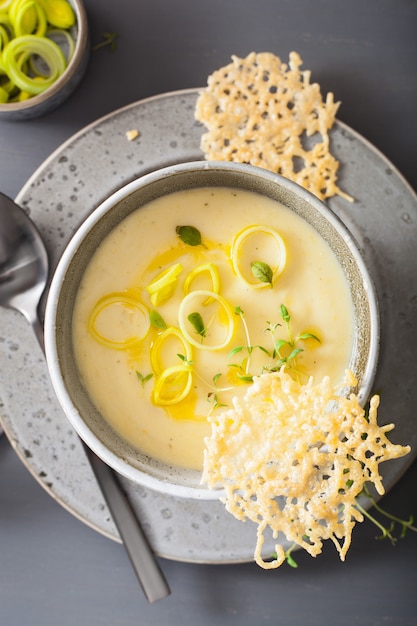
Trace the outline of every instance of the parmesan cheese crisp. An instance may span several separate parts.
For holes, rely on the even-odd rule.
[[[210,417],[212,432],[206,440],[203,480],[211,488],[224,487],[226,509],[240,520],[250,519],[258,525],[255,561],[263,568],[277,568],[286,559],[282,545],[276,545],[276,560],[266,562],[261,555],[265,531],[269,526],[275,539],[281,531],[288,541],[302,547],[314,557],[321,552],[323,539],[332,539],[343,561],[351,541],[351,533],[356,522],[363,521],[363,516],[355,506],[356,499],[367,481],[373,483],[378,493],[383,495],[384,489],[378,469],[379,463],[406,455],[411,447],[392,444],[385,436],[395,425],[377,426],[378,395],[372,397],[368,416],[353,393],[348,397],[339,396],[340,389],[332,387],[327,377],[314,386],[312,379],[302,386],[282,370],[275,373],[266,373],[255,379],[242,400],[234,399],[233,407]],[[347,371],[345,388],[357,385],[353,374]]]
[[[296,182],[323,200],[337,194],[352,202],[351,197],[340,189],[337,184],[338,161],[330,152],[329,131],[334,123],[339,104],[334,102],[334,96],[330,92],[323,101],[319,84],[310,82],[310,71],[300,71],[302,60],[297,52],[291,52],[288,65],[281,62],[280,58],[271,53],[251,53],[244,59],[232,55],[232,63],[214,72],[208,79],[207,88],[199,94],[194,115],[209,131],[202,135],[201,148],[207,160],[220,160],[247,163],[276,172]]]

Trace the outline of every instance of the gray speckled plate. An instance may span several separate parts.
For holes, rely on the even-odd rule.
[[[417,343],[417,256],[414,251],[417,238],[417,197],[398,172],[377,150],[344,124],[337,122],[331,134],[334,155],[341,161],[340,182],[343,189],[356,197],[354,205],[336,197],[328,203],[346,224],[356,238],[376,284],[381,310],[382,346],[375,387],[383,393],[379,421],[397,423],[391,439],[399,443],[410,443],[414,449],[410,455],[382,466],[386,489],[391,488],[413,460],[417,452],[417,433],[414,414],[417,398],[415,347]],[[202,128],[194,119],[196,89],[162,95],[132,104],[101,119],[81,131],[64,144],[37,170],[15,200],[30,213],[45,239],[53,268],[73,232],[86,215],[120,186],[149,171],[174,163],[202,159],[199,147]],[[43,355],[29,326],[21,315],[10,310],[0,309],[0,413],[4,428],[14,448],[27,467],[52,496],[79,519],[112,539],[120,540],[79,441],[66,420],[54,396]],[[220,502],[172,498],[123,480],[123,485],[146,529],[157,555],[190,562],[228,563],[252,560],[257,528],[252,523],[242,524],[227,514]],[[125,132],[136,128],[140,134],[136,141],[128,142]],[[264,554],[272,552],[274,541],[267,539]]]

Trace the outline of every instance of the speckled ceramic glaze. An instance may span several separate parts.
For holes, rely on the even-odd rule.
[[[70,31],[75,43],[75,49],[67,68],[60,78],[48,89],[40,94],[21,102],[0,104],[0,119],[25,120],[41,116],[58,107],[73,93],[83,77],[87,67],[90,51],[88,23],[84,6],[82,0],[68,0],[73,7],[76,17],[76,23]]]
[[[410,455],[381,466],[385,486],[388,491],[416,456],[417,442],[414,414],[417,403],[417,387],[410,373],[415,367],[415,347],[417,343],[417,257],[414,250],[417,237],[417,197],[394,167],[374,148],[352,130],[337,121],[331,133],[332,150],[341,163],[340,180],[341,187],[355,197],[353,205],[336,197],[328,203],[354,235],[376,287],[380,307],[381,329],[381,351],[374,387],[382,392],[380,423],[393,422],[397,425],[390,438],[397,443],[410,443],[414,449]],[[194,120],[196,90],[164,95],[135,103],[100,120],[83,130],[58,149],[33,175],[16,199],[31,215],[45,239],[53,268],[72,235],[88,214],[118,188],[142,175],[164,166],[203,158],[199,148],[202,127]],[[0,414],[7,436],[24,463],[50,495],[81,520],[107,536],[119,540],[118,534],[86,459],[81,443],[64,415],[52,389],[44,357],[30,328],[22,316],[10,310],[0,309]],[[226,513],[221,502],[174,497],[139,485],[122,478],[123,485],[146,530],[156,553],[169,558],[193,562],[226,563],[252,560],[257,528],[251,523],[242,524]],[[141,133],[136,141],[128,142],[125,132],[135,128]],[[265,543],[265,555],[273,549],[274,540],[268,537]]]
[[[134,482],[170,495],[191,498],[216,499],[220,494],[201,485],[201,473],[165,464],[132,447],[110,427],[88,396],[79,374],[72,341],[73,308],[84,273],[99,245],[130,214],[150,202],[174,192],[204,187],[229,187],[256,193],[279,202],[308,222],[328,244],[340,264],[350,291],[354,309],[355,325],[352,356],[349,366],[358,378],[360,397],[368,398],[376,369],[379,340],[379,318],[375,292],[369,274],[356,246],[345,226],[326,205],[304,189],[284,178],[260,168],[233,163],[202,161],[170,166],[138,178],[116,192],[94,211],[80,227],[65,250],[52,281],[46,307],[45,328],[45,341],[47,361],[53,385],[64,412],[77,432],[89,447],[111,467]]]

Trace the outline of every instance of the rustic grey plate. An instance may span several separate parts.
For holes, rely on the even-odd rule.
[[[354,205],[336,197],[328,203],[345,223],[357,240],[376,285],[381,311],[381,352],[375,387],[382,395],[380,423],[395,422],[396,428],[390,438],[397,443],[411,443],[413,450],[407,457],[381,465],[386,489],[390,489],[411,463],[417,452],[417,430],[413,419],[417,398],[415,347],[417,343],[417,258],[415,247],[417,239],[417,196],[395,168],[374,147],[344,124],[337,122],[331,134],[333,152],[341,163],[340,186],[356,198]],[[31,214],[45,239],[53,269],[71,235],[83,219],[113,191],[136,177],[169,164],[203,159],[199,146],[202,127],[193,119],[197,90],[187,90],[162,95],[134,103],[103,118],[77,133],[50,156],[31,177],[15,200]],[[0,414],[5,431],[16,451],[27,467],[53,498],[84,522],[110,538],[120,540],[80,444],[55,399],[43,355],[29,326],[20,314],[0,308]],[[160,556],[190,562],[227,563],[252,561],[257,529],[252,523],[242,524],[226,513],[221,502],[172,498],[123,480],[123,484],[148,533],[155,550]],[[125,133],[134,128],[140,133],[136,140],[128,141]],[[273,539],[267,539],[264,554],[273,551]]]

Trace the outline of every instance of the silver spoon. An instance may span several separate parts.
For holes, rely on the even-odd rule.
[[[43,328],[39,316],[39,304],[48,280],[48,257],[44,243],[35,225],[21,208],[8,197],[0,193],[0,306],[20,311],[30,323],[43,350],[44,346]],[[137,518],[112,469],[99,459],[91,450],[84,446],[95,476],[107,503],[134,569],[148,601],[153,602],[169,595],[170,591],[169,587]]]

